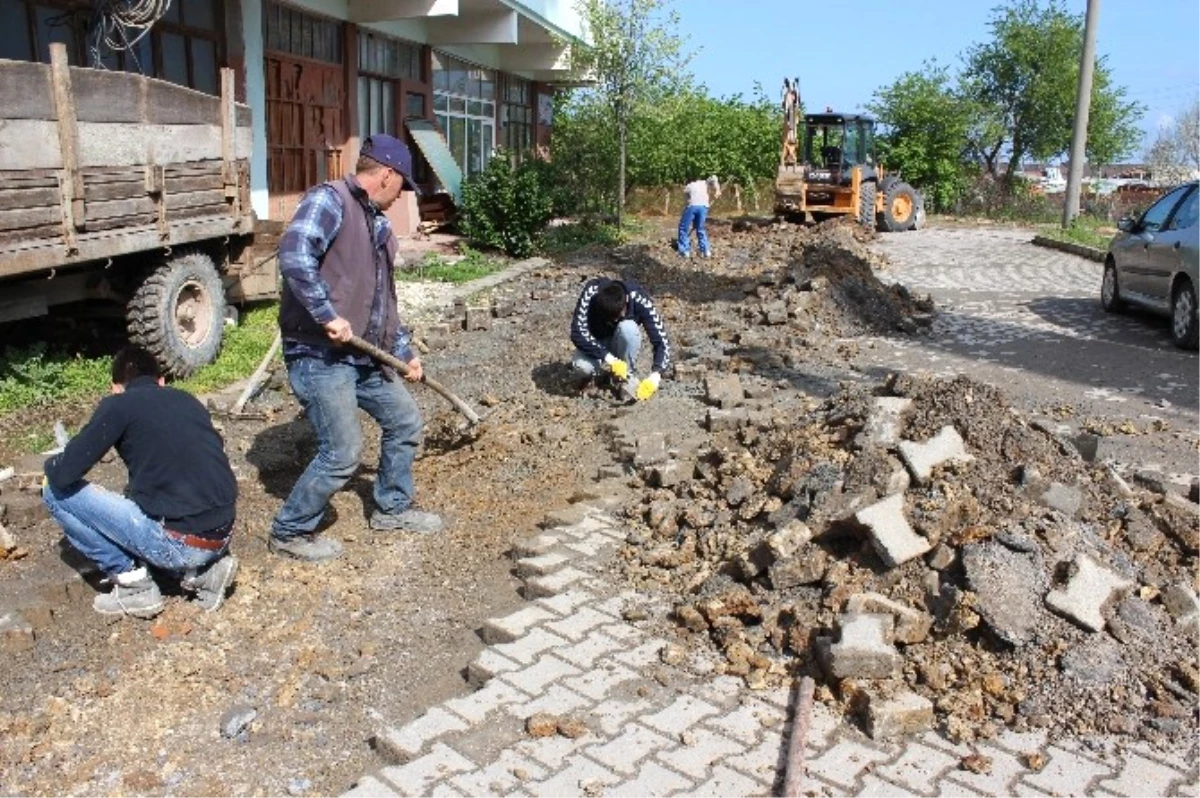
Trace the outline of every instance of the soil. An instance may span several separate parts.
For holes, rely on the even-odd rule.
[[[833,636],[848,597],[874,591],[929,615],[933,626],[925,640],[901,645],[904,668],[888,689],[909,688],[935,699],[940,726],[962,740],[1009,727],[1044,727],[1055,733],[1107,731],[1169,742],[1197,736],[1195,644],[1164,611],[1160,593],[1179,582],[1195,587],[1194,519],[1151,492],[1122,492],[1102,468],[1085,463],[1053,436],[1024,422],[997,389],[965,380],[930,382],[903,377],[874,381],[851,368],[859,332],[923,336],[936,310],[932,302],[879,282],[867,232],[837,221],[813,228],[713,221],[714,258],[680,260],[663,229],[636,246],[581,251],[467,300],[497,309],[488,329],[465,330],[420,286],[401,286],[402,300],[432,351],[423,357],[428,371],[485,414],[483,430],[471,432],[435,393],[414,389],[428,421],[425,446],[415,466],[419,503],[446,516],[448,532],[428,539],[368,530],[377,437],[369,420],[364,467],[334,501],[325,529],[347,543],[343,558],[320,566],[286,562],[265,550],[270,519],[314,452],[313,437],[280,373],[239,419],[226,413],[237,391],[210,400],[240,481],[239,523],[233,548],[242,564],[235,589],[223,609],[207,615],[179,595],[156,620],[107,623],[89,607],[94,590],[65,579],[83,566],[62,547],[58,527],[38,512],[36,460],[17,452],[14,432],[55,418],[84,419],[90,408],[48,408],[0,420],[0,465],[14,463],[19,475],[0,485],[15,546],[0,563],[0,608],[13,607],[34,627],[35,639],[8,634],[6,688],[0,696],[0,793],[337,795],[378,762],[369,741],[383,726],[403,724],[433,704],[467,691],[462,672],[482,647],[475,629],[522,606],[507,551],[545,516],[589,488],[603,469],[623,468],[636,497],[623,509],[631,530],[619,575],[640,590],[667,592],[678,611],[665,622],[683,645],[716,646],[749,689],[818,669],[816,638]],[[635,279],[656,297],[674,343],[677,366],[652,401],[630,406],[573,391],[567,323],[581,283],[599,273]],[[911,397],[901,435],[922,442],[949,423],[960,432],[974,461],[940,469],[927,484],[907,488],[904,501],[915,530],[938,542],[936,569],[920,558],[888,570],[847,520],[847,512],[882,495],[898,461],[887,447],[862,444],[859,434],[876,396]],[[980,582],[1021,555],[1031,583],[1062,586],[1065,563],[1082,551],[1138,583],[1109,632],[1090,633],[1047,611],[1018,635],[980,607]],[[813,535],[804,545],[816,580],[783,588],[768,537],[800,519]],[[746,423],[706,430],[712,381],[737,376]],[[675,486],[638,460],[638,441],[657,432],[692,470]],[[1036,487],[1055,482],[1080,490],[1083,507],[1073,516],[1043,506]],[[819,699],[853,711],[864,684],[822,678]],[[124,469],[110,460],[93,471],[93,480],[120,490]],[[963,560],[983,562],[968,579]]]

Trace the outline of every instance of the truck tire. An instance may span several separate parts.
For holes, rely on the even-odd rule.
[[[156,357],[165,375],[181,378],[186,377],[215,359],[221,347],[225,313],[225,301],[222,281],[211,258],[202,252],[180,252],[147,274],[128,302],[126,316],[130,341],[144,347]]]
[[[899,232],[911,229],[914,223],[918,204],[916,193],[912,187],[906,183],[900,182],[890,186],[885,194],[883,213],[883,222],[886,232]]]
[[[875,207],[876,203],[876,184],[873,182],[863,182],[860,187],[860,191],[858,221],[863,225],[872,229],[875,227],[876,217]]]

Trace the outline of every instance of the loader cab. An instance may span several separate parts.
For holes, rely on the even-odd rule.
[[[864,166],[862,180],[874,175],[875,160],[874,119],[864,115],[827,112],[823,114],[810,114],[805,117],[803,160],[807,168],[809,181],[842,185],[850,185],[853,167]]]

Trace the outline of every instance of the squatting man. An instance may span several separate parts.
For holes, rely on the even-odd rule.
[[[52,516],[62,527],[67,541],[104,572],[112,591],[95,596],[94,609],[101,614],[150,618],[162,611],[165,603],[157,578],[173,575],[206,611],[219,609],[237,572],[238,560],[228,551],[235,518],[237,483],[223,447],[223,442],[201,401],[187,393],[164,385],[156,359],[147,349],[131,345],[120,350],[113,358],[111,395],[101,400],[90,420],[44,467],[43,498]],[[86,475],[113,446],[129,471],[125,495],[116,494],[85,480]]]
[[[634,282],[603,278],[594,278],[586,283],[578,299],[572,319],[570,337],[577,350],[571,364],[580,381],[578,389],[583,392],[600,378],[606,380],[616,396],[621,399],[648,400],[658,390],[662,374],[671,366],[671,350],[663,319],[649,294]],[[642,339],[641,330],[646,330],[653,352],[652,371],[640,381],[636,376],[636,366]]]

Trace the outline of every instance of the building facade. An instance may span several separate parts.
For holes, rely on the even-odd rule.
[[[521,157],[549,141],[553,87],[569,79],[567,43],[583,37],[582,24],[570,0],[169,0],[162,16],[146,31],[99,24],[91,0],[0,0],[0,58],[47,61],[50,42],[66,42],[73,64],[139,72],[210,93],[218,92],[220,67],[231,66],[237,75],[237,98],[253,108],[252,202],[258,218],[287,220],[307,187],[353,169],[363,138],[378,132],[407,138],[415,147],[417,181],[428,195],[444,189],[454,192],[454,166],[464,178],[482,170],[499,147]],[[413,135],[419,120],[439,131],[445,147]],[[412,228],[416,207],[398,209],[398,227]]]

